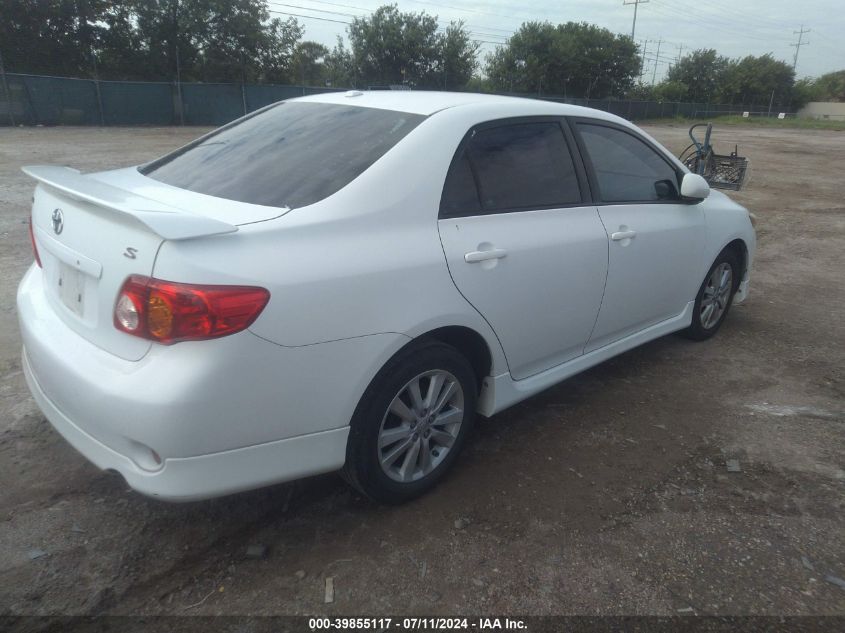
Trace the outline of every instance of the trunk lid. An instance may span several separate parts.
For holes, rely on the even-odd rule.
[[[102,179],[62,167],[40,166],[23,168],[25,172],[40,182],[33,199],[32,218],[33,234],[42,264],[43,286],[50,305],[68,326],[93,344],[123,359],[140,360],[150,348],[151,342],[116,330],[113,324],[113,310],[118,293],[129,274],[151,275],[159,247],[165,239],[179,240],[238,231],[236,226],[206,215],[197,215],[138,193],[134,186],[131,190],[118,186],[112,171]]]

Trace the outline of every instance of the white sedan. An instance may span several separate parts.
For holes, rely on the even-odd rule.
[[[170,501],[206,498],[339,469],[352,484],[376,500],[395,504],[433,487],[457,460],[477,415],[490,416],[574,374],[652,339],[677,331],[702,341],[718,331],[732,305],[746,296],[756,237],[748,212],[689,171],[650,136],[618,117],[594,110],[542,101],[470,94],[356,91],[312,96],[270,105],[147,165],[85,175],[64,166],[24,167],[36,181],[31,226],[35,262],[19,285],[18,300],[25,375],[35,400],[55,428],[97,467],[118,471],[135,490]]]

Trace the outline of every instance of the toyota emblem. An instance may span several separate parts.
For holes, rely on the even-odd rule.
[[[61,209],[57,208],[52,212],[52,226],[55,234],[61,234],[63,230],[64,223],[63,218],[63,213]]]

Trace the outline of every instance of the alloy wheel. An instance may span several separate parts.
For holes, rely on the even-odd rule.
[[[733,281],[733,273],[731,265],[726,262],[722,262],[712,272],[706,283],[700,306],[700,321],[703,328],[710,329],[716,326],[727,308],[730,300]]]
[[[393,398],[382,420],[378,437],[378,457],[382,470],[392,480],[403,483],[416,481],[428,475],[442,463],[457,439],[464,419],[464,395],[461,384],[455,376],[444,370],[432,370],[420,374],[408,382]]]

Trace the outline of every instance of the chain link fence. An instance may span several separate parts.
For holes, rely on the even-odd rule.
[[[0,125],[187,125],[210,126],[221,125],[273,102],[303,95],[346,90],[342,88],[325,88],[284,85],[107,81],[6,73],[0,87]],[[639,120],[672,117],[692,118],[749,112],[755,115],[778,115],[778,109],[771,110],[768,105],[749,105],[570,98],[513,94],[589,107],[610,112],[630,120]]]

